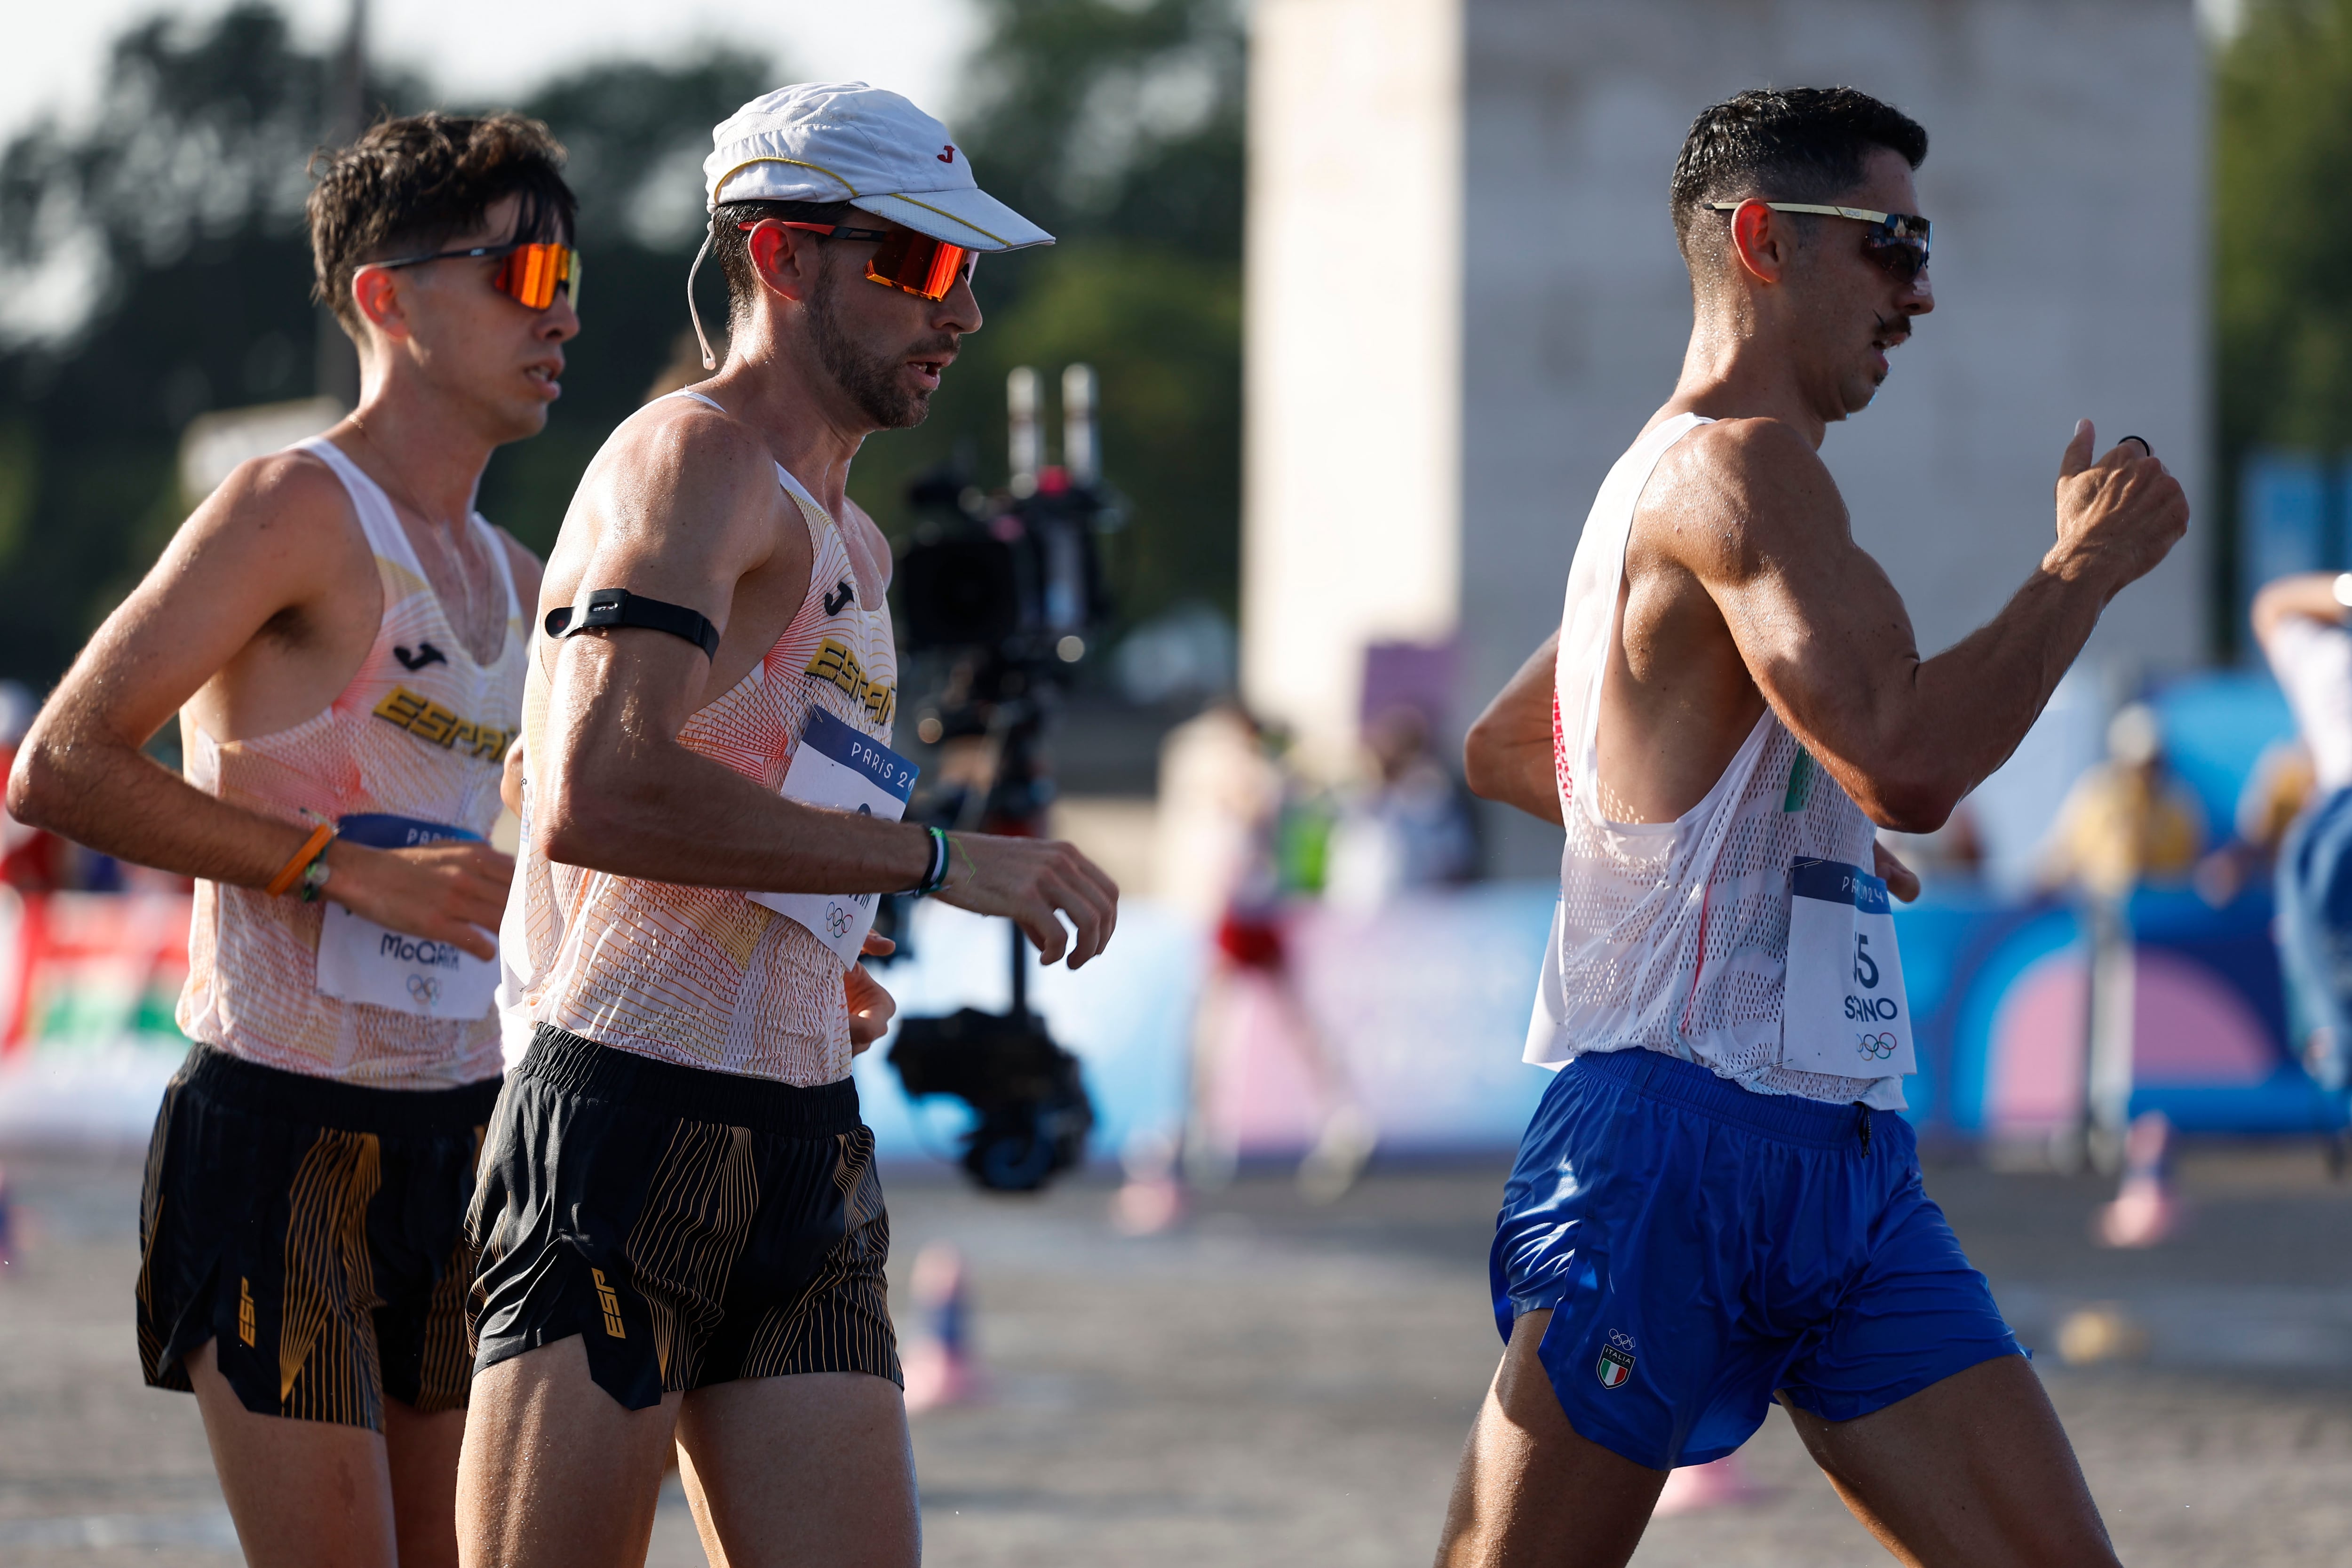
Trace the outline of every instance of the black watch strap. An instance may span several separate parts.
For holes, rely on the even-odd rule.
[[[562,606],[548,612],[543,627],[549,637],[562,638],[586,629],[600,627],[637,627],[667,633],[698,645],[708,657],[715,659],[720,636],[709,619],[691,608],[632,594],[624,588],[593,590],[588,595],[584,613],[574,623],[571,606]]]

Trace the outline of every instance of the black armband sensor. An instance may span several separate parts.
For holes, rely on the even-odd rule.
[[[708,658],[715,659],[720,636],[709,619],[691,608],[638,595],[620,588],[593,590],[587,596],[585,611],[575,623],[571,606],[553,608],[545,617],[544,629],[549,637],[560,639],[587,629],[604,627],[638,627],[667,633],[698,646]]]

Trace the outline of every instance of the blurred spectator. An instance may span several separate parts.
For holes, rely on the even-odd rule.
[[[2290,1034],[2313,1077],[2332,1090],[2346,1088],[2352,1045],[2352,633],[2345,628],[2346,606],[2352,602],[2352,574],[2304,574],[2277,580],[2263,587],[2252,605],[2252,628],[2294,714],[2310,765],[2310,802],[2283,837],[2276,870],[2279,942],[2288,1000]]]
[[[2194,874],[2195,888],[2210,905],[2220,909],[2232,902],[2249,882],[2271,875],[2286,834],[2311,802],[2315,789],[2315,773],[2309,751],[2298,738],[2274,741],[2259,753],[2237,802],[2234,837],[2200,860]]]
[[[1375,910],[1405,889],[1459,882],[1472,874],[1475,847],[1462,786],[1433,752],[1428,720],[1412,706],[1394,706],[1379,714],[1366,727],[1365,746],[1374,772],[1366,786],[1344,795],[1331,836],[1326,898],[1336,905],[1360,910]]]
[[[1343,1061],[1332,1048],[1300,992],[1289,954],[1283,903],[1298,889],[1285,879],[1284,868],[1307,858],[1283,831],[1298,789],[1280,760],[1277,739],[1234,701],[1226,700],[1171,732],[1162,751],[1160,884],[1165,896],[1200,919],[1213,933],[1194,1022],[1191,1104],[1182,1144],[1185,1173],[1198,1185],[1216,1185],[1229,1179],[1237,1160],[1238,1137],[1220,1116],[1221,1092],[1243,1037],[1234,1005],[1244,986],[1255,985],[1275,1005],[1284,1043],[1295,1052],[1316,1087],[1320,1130],[1298,1169],[1298,1184],[1310,1200],[1330,1201],[1350,1186],[1374,1148],[1375,1131],[1357,1100]]]
[[[2107,729],[2109,761],[2086,772],[2062,805],[2042,877],[2046,886],[2075,888],[2082,895],[2090,949],[2084,1100],[2077,1148],[2067,1152],[2068,1163],[2083,1153],[2107,1174],[2120,1170],[2132,1084],[2136,973],[2128,906],[2131,894],[2141,883],[2185,879],[2197,865],[2207,831],[2198,798],[2168,769],[2159,720],[2147,705],[2135,702],[2117,711]]]
[[[2198,797],[2172,773],[2164,749],[2160,721],[2147,704],[2134,702],[2116,712],[2107,730],[2108,761],[2085,772],[2061,805],[2042,873],[2045,887],[2074,886],[2098,899],[2120,899],[2144,882],[2178,881],[2192,872],[2208,832]]]
[[[20,892],[47,892],[70,884],[70,845],[52,834],[20,823],[0,807],[0,881]],[[18,681],[0,679],[0,775],[13,765],[17,750],[37,712],[39,705],[29,689]]]

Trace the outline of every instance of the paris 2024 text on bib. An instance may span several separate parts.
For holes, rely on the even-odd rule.
[[[782,784],[782,795],[809,805],[855,812],[893,821],[902,819],[918,773],[917,765],[820,708],[811,713]],[[750,900],[796,921],[835,953],[845,967],[856,964],[875,916],[877,894],[747,893]]]

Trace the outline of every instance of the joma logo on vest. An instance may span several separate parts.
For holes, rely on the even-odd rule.
[[[495,763],[502,760],[516,733],[513,730],[476,723],[404,687],[396,686],[373,709],[373,715],[429,742],[449,749],[467,752],[474,756]]]

